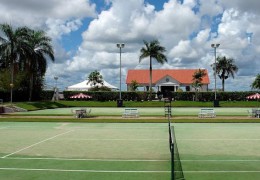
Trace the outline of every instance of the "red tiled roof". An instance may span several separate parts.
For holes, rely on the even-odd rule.
[[[152,83],[155,84],[164,77],[167,76],[169,76],[176,80],[182,84],[192,84],[192,77],[195,71],[199,69],[154,69],[152,72]],[[132,80],[136,80],[139,84],[149,84],[150,80],[149,70],[147,69],[139,69],[137,70],[128,70],[128,72],[126,80],[126,84],[131,84]],[[202,83],[204,84],[208,84],[210,83],[207,70],[205,70],[206,74],[206,75],[203,79]]]

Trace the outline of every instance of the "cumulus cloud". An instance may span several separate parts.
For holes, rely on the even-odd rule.
[[[140,50],[143,45],[143,40],[147,40],[158,39],[163,47],[164,45],[167,50],[166,54],[168,59],[168,63],[161,65],[154,61],[153,68],[204,68],[208,69],[211,81],[214,82],[214,78],[211,65],[214,61],[214,52],[211,47],[211,43],[219,43],[221,44],[217,51],[217,55],[225,56],[234,58],[236,63],[239,67],[238,76],[235,80],[229,78],[226,85],[226,90],[248,90],[253,77],[260,71],[258,69],[259,65],[260,39],[256,38],[260,36],[260,15],[257,8],[260,4],[260,1],[254,0],[243,1],[239,0],[203,0],[199,1],[195,0],[165,0],[162,9],[156,10],[155,5],[150,4],[143,0],[130,0],[126,1],[118,0],[104,0],[105,9],[96,14],[96,5],[86,0],[61,0],[63,1],[53,0],[39,1],[27,0],[22,1],[16,0],[2,0],[0,4],[0,13],[2,21],[13,22],[18,25],[29,25],[32,27],[44,27],[47,31],[49,35],[55,39],[55,49],[58,54],[58,63],[49,67],[46,79],[51,81],[53,75],[58,73],[63,86],[68,86],[75,82],[84,80],[91,71],[96,70],[100,71],[106,80],[113,85],[119,86],[119,50],[115,43],[122,42],[126,44],[122,51],[122,81],[124,86],[126,74],[128,69],[139,68],[148,68],[149,61],[144,59],[140,64],[139,61]],[[64,35],[73,33],[83,26],[83,19],[87,17],[93,18],[82,34],[82,42],[73,55],[63,49],[59,44]],[[218,80],[218,87],[222,83]],[[250,34],[250,42],[248,39]]]

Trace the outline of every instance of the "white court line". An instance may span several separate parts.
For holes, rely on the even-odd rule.
[[[64,138],[61,140],[66,140],[81,141],[170,141],[166,138],[167,139],[101,139],[103,138],[97,139],[88,139],[84,138],[86,139],[80,138]]]
[[[178,141],[260,141],[260,139],[178,139]]]
[[[179,160],[182,162],[194,162],[198,161],[199,163],[199,161],[204,162],[260,162],[260,160]],[[178,161],[177,159],[176,161]]]
[[[66,169],[39,169],[21,168],[0,168],[0,170],[4,170],[21,171],[44,171],[61,172],[79,172],[96,173],[171,173],[171,171],[119,171],[101,170],[80,170],[74,169],[76,170]],[[260,173],[260,171],[182,171],[185,173]]]
[[[127,160],[121,159],[84,159],[62,158],[30,158],[14,157],[9,157],[5,159],[9,159],[26,160],[52,160],[69,161],[93,161],[110,162],[167,162],[171,160],[159,160],[161,159],[156,160],[152,160],[138,159],[131,159],[129,160],[125,159]]]
[[[74,169],[76,170],[66,169],[37,169],[21,168],[0,168],[0,170],[5,170],[22,171],[44,171],[61,172],[80,172],[97,173],[169,173],[172,171],[117,171],[101,170],[80,170]]]
[[[182,171],[185,173],[260,173],[260,171]]]
[[[69,161],[92,161],[117,162],[167,162],[171,160],[156,159],[158,160],[154,159],[149,160],[143,159],[106,159],[91,159],[83,158],[79,159],[73,158],[54,158],[42,157],[44,158],[38,157],[27,158],[19,157],[9,157],[5,159],[9,159],[26,160],[52,160]],[[240,159],[232,160],[223,160],[225,159],[219,160],[195,160],[183,159],[185,160],[181,160],[181,162],[218,162],[260,162],[260,158],[259,160],[238,160]],[[178,161],[177,159],[176,161]]]
[[[5,158],[17,153],[22,151],[26,149],[28,149],[32,147],[47,141],[55,138],[59,136],[62,136],[63,135],[71,132],[75,130],[71,130],[69,131],[68,131],[64,133],[59,134],[54,136],[41,141],[26,147],[21,149],[9,154],[2,157],[0,158]]]

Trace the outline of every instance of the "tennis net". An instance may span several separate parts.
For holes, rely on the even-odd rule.
[[[175,135],[174,128],[169,122],[169,137],[171,157],[171,180],[183,180],[185,179],[184,176],[181,163],[179,154],[176,140]]]

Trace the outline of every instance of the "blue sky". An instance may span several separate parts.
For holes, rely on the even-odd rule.
[[[217,51],[217,55],[233,58],[239,70],[234,79],[228,77],[226,84],[226,91],[237,91],[250,90],[250,85],[259,72],[260,60],[259,62],[260,42],[257,38],[260,34],[260,13],[258,9],[260,1],[256,0],[249,0],[245,1],[237,0],[132,0],[125,1],[121,0],[47,0],[43,1],[19,0],[0,0],[0,23],[8,22],[14,25],[21,26],[25,25],[32,28],[45,30],[53,40],[56,60],[54,64],[49,61],[46,76],[46,84],[50,89],[55,85],[53,76],[59,76],[58,85],[62,91],[66,87],[85,80],[90,72],[96,70],[100,71],[106,81],[119,87],[119,54],[115,43],[122,42],[126,44],[122,56],[122,87],[125,88],[125,80],[128,69],[148,68],[148,61],[144,60],[139,64],[139,52],[143,44],[143,40],[158,39],[167,50],[166,55],[168,59],[168,63],[161,65],[154,62],[152,67],[157,69],[164,68],[203,68],[208,69],[211,83],[210,88],[214,87],[214,77],[211,66],[214,60],[214,54],[210,44],[217,43],[221,44]],[[217,78],[217,87],[221,89],[221,81]]]

